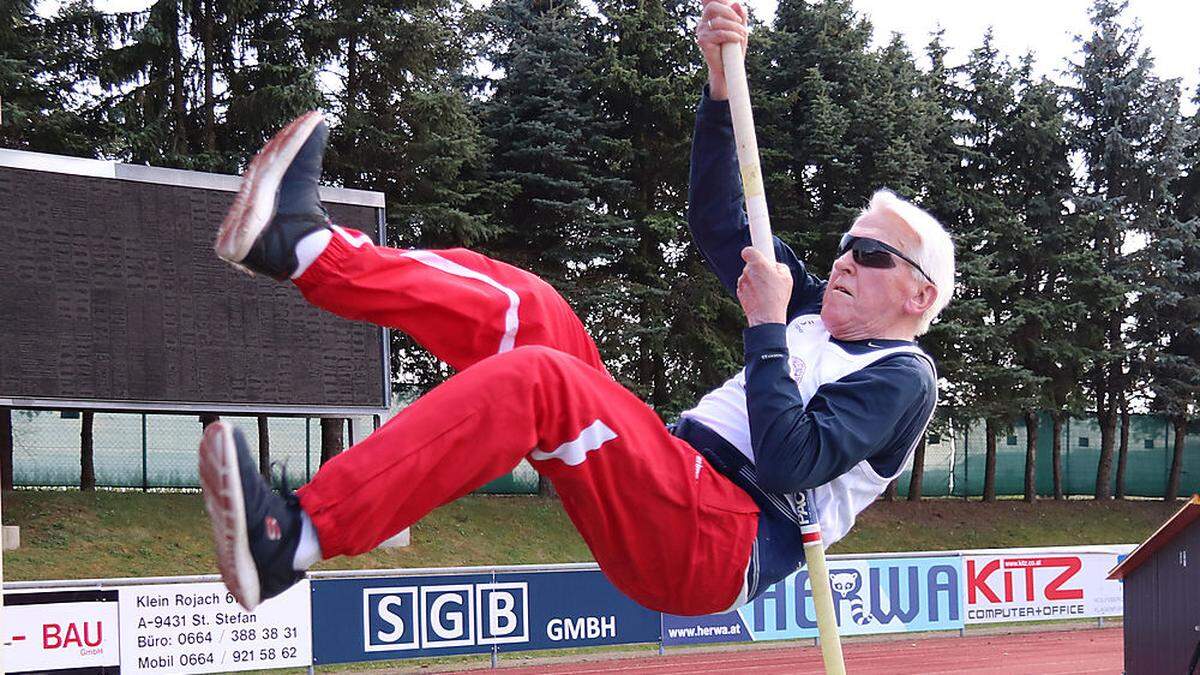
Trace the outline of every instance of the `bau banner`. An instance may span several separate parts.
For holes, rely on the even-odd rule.
[[[1123,612],[1122,586],[1120,582],[1106,580],[1107,573],[1131,547],[1058,547],[1041,549],[1014,549],[991,552],[964,552],[963,593],[968,624],[1116,616]]]
[[[3,597],[3,631],[4,669],[10,673],[43,673],[59,671],[78,673],[118,673],[119,659],[118,628],[118,593],[111,590],[65,590],[41,592],[4,592]]]
[[[657,642],[660,630],[660,615],[637,605],[614,588],[598,570],[342,579],[312,580],[313,624],[313,659],[316,664],[472,653],[589,646]]]
[[[962,572],[961,559],[956,556],[898,557],[893,558],[831,559],[829,565],[837,618],[841,635],[958,629],[964,625],[960,591]],[[815,637],[817,633],[815,613],[807,570],[803,569],[769,589],[757,599],[734,612],[702,617],[679,617],[664,614],[663,644],[670,645]]]

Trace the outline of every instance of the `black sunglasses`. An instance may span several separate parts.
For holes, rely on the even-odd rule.
[[[913,267],[932,284],[936,285],[927,273],[914,261],[895,248],[881,241],[872,238],[855,236],[848,234],[844,234],[841,239],[838,251],[838,258],[848,251],[853,251],[853,258],[856,263],[865,267],[884,269],[895,267],[894,255]]]

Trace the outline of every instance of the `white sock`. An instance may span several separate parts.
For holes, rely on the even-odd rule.
[[[293,560],[293,569],[297,571],[304,571],[323,558],[322,553],[316,531],[311,519],[306,512],[301,511],[302,529],[299,542]]]
[[[332,232],[328,229],[321,229],[304,236],[297,245],[295,253],[298,260],[297,268],[290,278],[295,279],[301,276],[318,258],[328,245],[332,237]]]

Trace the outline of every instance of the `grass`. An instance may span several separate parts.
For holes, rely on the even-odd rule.
[[[849,535],[829,549],[833,553],[847,553],[1102,544],[1141,543],[1182,505],[1153,501],[1041,500],[1032,504],[1014,500],[991,502],[938,499],[918,502],[877,503],[863,513]]]
[[[16,491],[4,493],[3,522],[21,526],[21,548],[3,553],[5,580],[22,580],[156,576],[216,573],[207,518],[200,494],[113,492]],[[556,501],[534,497],[469,497],[439,509],[413,527],[411,547],[375,551],[362,556],[321,562],[315,569],[419,567],[589,561],[591,555]]]
[[[19,491],[3,494],[3,522],[21,526],[21,549],[4,552],[5,580],[24,580],[156,576],[215,573],[207,520],[199,494],[168,493],[45,491]],[[830,549],[834,553],[847,553],[1082,544],[1137,543],[1149,536],[1178,506],[1161,502],[1135,501],[1098,503],[1093,501],[1037,502],[1002,501],[994,503],[933,500],[915,503],[878,503],[865,512],[849,536]],[[323,562],[316,569],[398,568],[591,561],[591,555],[556,500],[537,497],[470,496],[437,510],[412,528],[412,546]]]

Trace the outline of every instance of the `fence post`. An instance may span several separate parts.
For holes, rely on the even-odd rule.
[[[959,630],[959,638],[967,638],[967,621],[965,616],[962,620],[962,626]],[[967,562],[961,559],[967,556],[962,555],[962,551],[959,551],[959,565],[964,571],[967,567]]]
[[[1163,458],[1164,478],[1164,491],[1162,496],[1165,497],[1166,491],[1166,484],[1169,480],[1170,468],[1172,457],[1170,437],[1171,425],[1165,417],[1162,419],[1163,425],[1163,434],[1164,438],[1163,451],[1164,456]]]
[[[142,488],[144,492],[148,490],[148,441],[147,414],[141,413],[141,423],[142,477]]]
[[[1069,461],[1071,444],[1070,440],[1071,436],[1071,431],[1070,427],[1071,421],[1071,415],[1067,414],[1064,426],[1066,438],[1064,439],[1065,455],[1063,458],[1063,469],[1062,473],[1064,484],[1063,492],[1065,497],[1071,496],[1071,491],[1068,487],[1070,474]]]
[[[498,668],[499,656],[498,643],[493,643],[491,653],[491,668],[494,669]],[[495,569],[492,569],[491,574],[491,583],[496,585],[496,577],[497,577]]]
[[[310,429],[311,417],[305,417],[305,439],[306,461],[306,482],[311,480],[311,433]]]
[[[269,426],[268,416],[263,415],[257,415],[258,442],[258,453],[259,469],[260,473],[269,484],[272,483],[270,465]]]
[[[660,632],[658,644],[658,655],[662,657],[665,653],[664,641],[665,639],[665,618],[663,613],[659,611],[660,619]]]
[[[81,416],[80,447],[80,482],[79,486],[81,491],[94,491],[96,486],[94,454],[94,411],[84,409]]]
[[[969,500],[971,491],[970,485],[969,462],[970,449],[969,444],[970,419],[964,424],[963,449],[964,456],[963,461],[964,470],[963,491],[964,502]]]
[[[0,407],[0,490],[12,490],[14,481],[13,451],[14,441],[14,433],[12,421],[12,408],[6,407]]]

